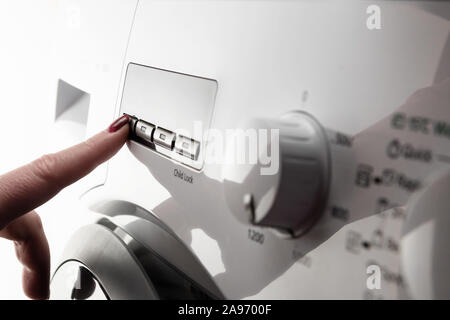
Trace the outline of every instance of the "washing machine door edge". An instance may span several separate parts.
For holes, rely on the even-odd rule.
[[[135,256],[129,250],[126,245],[121,239],[105,226],[94,224],[83,226],[78,230],[69,241],[70,245],[64,250],[64,254],[58,269],[70,261],[77,261],[86,267],[86,268],[100,284],[107,298],[115,300],[132,299],[158,299],[158,295],[153,285]],[[51,298],[56,294],[51,293]],[[56,279],[54,275],[52,282]]]

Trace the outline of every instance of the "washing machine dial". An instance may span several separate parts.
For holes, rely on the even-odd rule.
[[[226,153],[228,158],[223,170],[224,190],[226,200],[231,211],[240,221],[256,225],[269,227],[284,235],[295,237],[300,235],[308,229],[318,219],[325,207],[328,195],[330,175],[330,153],[326,132],[314,117],[304,112],[291,112],[277,119],[254,119],[244,124],[240,132],[247,138],[246,147],[247,154],[243,154],[236,141],[229,142]]]

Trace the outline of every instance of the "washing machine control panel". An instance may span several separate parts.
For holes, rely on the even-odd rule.
[[[416,93],[391,114],[356,135],[350,135],[325,128],[314,116],[304,111],[286,112],[275,118],[253,118],[234,125],[234,130],[247,133],[256,132],[254,141],[248,134],[243,145],[249,147],[252,143],[258,148],[253,162],[246,156],[243,162],[234,161],[243,153],[234,140],[226,145],[223,162],[214,169],[207,157],[203,171],[188,166],[178,170],[191,170],[194,183],[178,186],[166,172],[171,162],[154,162],[144,155],[159,147],[190,160],[197,160],[201,143],[144,120],[131,116],[131,139],[144,147],[130,146],[131,151],[148,167],[162,185],[169,190],[173,199],[186,210],[194,210],[197,218],[212,219],[205,227],[214,229],[214,214],[220,212],[237,221],[248,230],[248,239],[260,244],[267,254],[291,252],[292,263],[296,261],[308,269],[309,282],[319,269],[311,268],[312,259],[318,263],[331,252],[348,257],[352,264],[346,267],[354,270],[363,269],[362,278],[369,277],[363,298],[418,297],[446,297],[448,287],[445,281],[424,291],[431,280],[426,283],[418,275],[417,264],[423,264],[413,252],[415,247],[423,251],[432,250],[431,244],[419,243],[418,232],[426,242],[437,233],[430,230],[415,230],[425,216],[448,222],[442,214],[447,203],[439,199],[448,191],[450,146],[446,130],[450,122],[447,100],[450,84],[449,80]],[[377,281],[370,283],[370,274],[378,270],[385,284],[383,293],[370,290],[371,285],[377,289]],[[448,263],[446,256],[441,255],[425,264],[424,268],[438,268]],[[206,148],[211,148],[212,143],[209,139]],[[271,160],[270,169],[267,165],[268,156]],[[432,104],[432,109],[423,108]],[[224,201],[215,201],[222,196]]]
[[[350,5],[330,1],[324,6],[313,1],[192,1],[140,1],[136,6],[116,88],[91,93],[96,102],[97,93],[118,97],[114,117],[126,113],[132,117],[130,138],[126,145],[108,164],[106,184],[87,193],[93,200],[120,199],[140,206],[160,218],[191,250],[213,278],[226,298],[298,299],[325,298],[363,298],[444,297],[450,276],[434,270],[445,270],[446,218],[438,212],[446,212],[450,163],[450,83],[448,69],[448,2],[426,2],[391,5],[379,0],[371,4],[380,6],[383,26],[370,31],[366,24],[368,4],[364,1],[356,1]],[[110,120],[106,104],[89,110],[99,118]],[[243,146],[245,152],[236,152],[229,138]],[[436,276],[437,281],[420,275],[421,269]],[[247,153],[249,146],[256,146],[256,152]],[[239,135],[245,136],[241,144],[236,140]]]

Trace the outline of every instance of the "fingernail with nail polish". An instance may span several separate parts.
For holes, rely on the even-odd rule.
[[[127,114],[124,114],[124,115],[115,120],[109,127],[108,130],[109,133],[112,133],[117,131],[122,127],[128,123],[130,118],[129,117]]]

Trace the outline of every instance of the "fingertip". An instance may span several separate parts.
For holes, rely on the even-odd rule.
[[[129,133],[130,127],[128,122],[126,122],[125,125],[124,125],[115,131],[116,132],[110,132],[113,134],[119,135],[126,139],[127,138]]]
[[[129,123],[130,119],[129,115],[127,114],[123,114],[122,116],[118,118],[109,126],[107,131],[110,133],[114,133],[118,131],[124,127]]]
[[[103,131],[103,135],[99,135],[100,139],[97,140],[97,143],[107,145],[110,150],[114,150],[121,147],[126,141],[128,138],[130,125],[129,127],[128,122],[127,122],[119,128],[114,131],[110,131],[109,127],[107,130]]]

